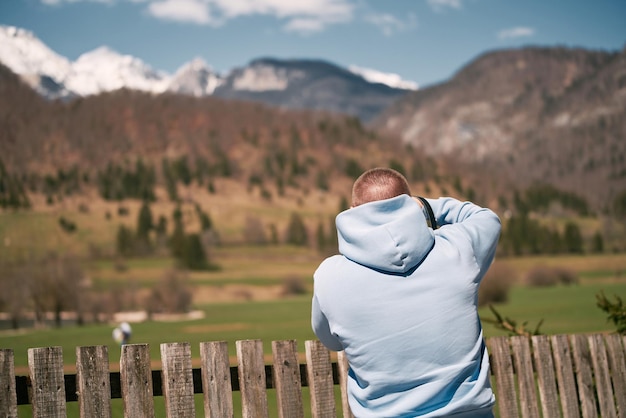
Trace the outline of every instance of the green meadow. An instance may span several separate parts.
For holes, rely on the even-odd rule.
[[[194,359],[199,359],[199,343],[205,341],[228,341],[231,355],[235,357],[235,340],[258,339],[263,340],[265,353],[271,353],[271,341],[296,339],[300,351],[304,353],[304,341],[315,337],[310,328],[310,294],[273,301],[218,303],[199,307],[205,314],[203,319],[171,322],[161,322],[151,321],[132,324],[133,333],[131,343],[149,343],[153,360],[159,361],[159,344],[171,342],[190,342]],[[516,286],[511,290],[509,303],[493,305],[499,313],[520,323],[525,322],[533,329],[543,320],[540,331],[545,334],[602,332],[614,331],[614,326],[607,321],[606,314],[596,306],[596,294],[602,291],[608,296],[617,295],[626,298],[626,281],[608,283],[587,283],[576,285],[545,288],[531,288]],[[101,324],[99,325],[71,326],[56,329],[4,331],[0,335],[0,347],[14,349],[17,372],[26,373],[28,347],[62,346],[65,362],[70,370],[75,360],[75,346],[107,345],[113,370],[119,360],[119,348],[112,338],[111,333],[116,324]],[[480,309],[486,338],[508,334],[484,319],[494,319],[494,315],[486,306]]]
[[[231,355],[235,356],[235,340],[258,339],[263,341],[266,353],[271,353],[271,340],[296,340],[300,351],[304,353],[304,340],[316,338],[310,328],[311,277],[320,256],[312,256],[310,251],[294,248],[277,249],[249,249],[248,262],[229,257],[233,250],[222,250],[222,269],[215,272],[192,273],[189,279],[194,295],[204,294],[193,308],[204,313],[201,319],[173,321],[149,321],[131,324],[133,331],[131,343],[146,343],[150,345],[153,360],[159,360],[159,344],[170,342],[190,342],[194,359],[199,359],[199,343],[205,341],[228,341]],[[533,329],[541,322],[540,333],[547,334],[599,332],[609,332],[615,329],[605,313],[596,306],[596,295],[602,292],[611,299],[616,295],[626,300],[626,258],[621,254],[610,255],[507,258],[496,261],[508,264],[517,277],[506,302],[493,305],[499,314]],[[33,347],[62,346],[67,367],[73,368],[75,346],[107,345],[113,369],[119,359],[119,348],[112,338],[112,331],[118,324],[108,323],[38,329],[27,328],[0,331],[0,347],[14,349],[17,372],[25,372],[27,365],[27,349]],[[133,276],[145,287],[157,280],[161,271],[170,265],[171,261],[160,259],[130,260],[125,271],[116,273],[111,262],[101,262],[92,272],[97,280],[126,282]],[[210,302],[212,292],[218,292],[225,286],[235,284],[246,286],[253,293],[270,286],[279,287],[286,276],[300,277],[307,289],[304,294],[275,296],[267,300],[245,300]],[[574,271],[579,279],[578,284],[544,287],[530,287],[523,284],[522,276],[536,265],[564,266]],[[486,338],[508,334],[490,323],[495,318],[489,307],[482,307],[480,311]],[[261,259],[266,260],[262,269],[257,262]]]

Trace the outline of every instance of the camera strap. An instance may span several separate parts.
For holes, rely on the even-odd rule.
[[[427,220],[428,226],[432,228],[434,230],[438,228],[438,225],[431,206],[425,198],[419,196],[415,196],[422,202],[424,208],[427,215]]]

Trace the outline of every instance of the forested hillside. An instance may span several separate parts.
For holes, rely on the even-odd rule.
[[[347,204],[351,182],[364,170],[374,166],[390,166],[404,173],[413,185],[416,195],[451,195],[490,206],[520,230],[515,237],[503,235],[503,250],[509,253],[577,251],[598,247],[597,237],[607,239],[612,247],[621,248],[624,244],[615,238],[616,230],[611,223],[595,222],[594,227],[586,229],[572,250],[562,238],[567,226],[561,221],[541,224],[529,217],[536,215],[562,218],[597,216],[618,221],[625,211],[624,194],[614,193],[615,199],[600,208],[590,202],[587,194],[559,188],[549,183],[528,183],[524,175],[502,171],[502,167],[468,160],[463,153],[433,154],[390,133],[381,133],[363,126],[358,119],[322,112],[277,109],[262,104],[211,97],[199,98],[173,94],[155,95],[126,90],[65,102],[49,102],[42,99],[4,66],[0,70],[0,200],[4,208],[40,211],[58,207],[69,196],[94,196],[104,202],[146,202],[155,208],[167,206],[170,213],[159,210],[161,216],[171,217],[171,203],[186,202],[212,217],[211,202],[221,197],[225,206],[254,196],[257,206],[267,206],[267,213],[309,212],[307,244],[314,245],[313,231],[319,219],[331,218]],[[239,229],[236,240],[247,239],[243,230],[252,225],[240,217],[236,226],[228,226],[218,218],[218,225],[225,230]],[[58,223],[65,230],[72,230],[72,220],[64,219]],[[261,216],[253,221],[266,229],[270,221]],[[282,216],[281,227],[286,227],[288,216]],[[174,216],[169,225],[170,233],[177,221]]]
[[[594,210],[611,211],[615,198],[622,199],[626,186],[626,52],[612,52],[562,48],[523,48],[485,53],[466,65],[449,81],[408,94],[380,115],[372,124],[373,129],[397,136],[434,157],[453,154],[459,158],[489,167],[491,173],[511,178],[520,187],[527,187],[536,182],[543,182],[585,197]]]

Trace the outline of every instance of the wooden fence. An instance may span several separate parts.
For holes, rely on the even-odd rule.
[[[28,349],[29,376],[15,376],[14,355],[12,349],[0,349],[0,417],[17,417],[17,405],[32,404],[33,417],[66,417],[66,402],[77,401],[81,418],[111,417],[111,398],[122,398],[125,417],[154,417],[154,396],[163,396],[167,417],[196,417],[194,394],[203,394],[205,417],[233,417],[233,391],[240,391],[242,417],[269,417],[267,388],[275,389],[278,414],[281,418],[304,417],[302,387],[309,387],[311,417],[351,417],[345,392],[346,360],[342,353],[337,353],[337,362],[331,361],[331,353],[317,341],[305,341],[306,363],[299,364],[296,340],[272,341],[272,364],[265,364],[262,341],[258,340],[236,341],[237,366],[230,366],[227,342],[205,342],[200,344],[201,368],[192,368],[190,343],[169,343],[160,345],[162,370],[152,370],[148,344],[134,344],[122,346],[119,372],[110,372],[107,346],[76,347],[76,374],[65,375],[63,371],[63,354],[60,346]],[[492,379],[497,399],[497,413],[501,418],[518,417],[584,417],[626,418],[626,338],[618,335],[591,334],[521,337],[497,337],[488,340],[492,367]],[[341,401],[338,406],[335,401],[335,385],[340,387]]]

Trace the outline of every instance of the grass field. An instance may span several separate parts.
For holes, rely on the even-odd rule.
[[[133,324],[133,343],[150,343],[152,357],[155,362],[159,360],[159,344],[170,342],[189,342],[192,347],[192,355],[196,362],[199,357],[199,343],[203,341],[228,341],[231,355],[235,355],[235,341],[247,339],[262,339],[266,353],[271,353],[271,340],[298,340],[299,351],[304,352],[304,340],[315,338],[310,326],[310,294],[270,301],[218,303],[199,306],[206,316],[202,319],[174,322],[146,322]],[[547,334],[614,331],[614,325],[608,322],[605,313],[596,306],[595,295],[602,290],[607,296],[618,295],[626,299],[626,280],[608,282],[586,282],[578,285],[543,288],[531,288],[517,286],[512,289],[509,302],[495,306],[499,313],[521,323],[527,321],[529,328],[534,328],[543,319],[540,331]],[[110,335],[115,325],[101,325],[74,326],[57,329],[6,331],[0,333],[0,347],[14,349],[17,371],[25,372],[27,364],[27,348],[60,345],[63,349],[65,361],[71,371],[76,346],[95,345],[107,345],[113,369],[119,360],[119,349]],[[485,337],[489,337],[507,334],[484,320]],[[483,319],[495,318],[489,308],[481,308],[480,313]]]
[[[494,306],[499,313],[520,323],[527,322],[528,329],[533,329],[543,320],[540,331],[545,334],[600,332],[612,332],[615,328],[596,305],[596,294],[602,291],[609,297],[617,295],[626,300],[626,278],[622,273],[626,267],[626,258],[620,255],[546,258],[503,259],[499,261],[509,264],[520,278],[535,265],[568,266],[581,278],[578,285],[532,288],[517,284],[511,289],[508,302]],[[228,341],[232,364],[236,362],[235,341],[247,339],[261,339],[268,362],[271,351],[271,341],[296,339],[303,362],[304,341],[315,338],[310,326],[310,294],[277,298],[272,300],[211,303],[199,303],[195,306],[205,314],[203,319],[172,322],[152,322],[134,323],[131,343],[149,343],[154,369],[160,369],[159,344],[170,342],[190,342],[194,367],[199,367],[199,343],[205,341]],[[280,283],[281,277],[293,275],[309,278],[319,258],[304,250],[283,248],[267,250],[249,249],[250,259],[241,264],[229,249],[221,249],[222,270],[216,272],[191,274],[191,282],[199,289],[216,289],[227,284],[237,283],[263,287]],[[0,347],[14,349],[17,375],[27,375],[27,348],[47,346],[60,346],[63,350],[67,373],[75,372],[75,346],[108,345],[111,370],[119,370],[119,347],[112,339],[111,333],[116,324],[102,324],[51,329],[8,331],[0,331]],[[157,277],[163,269],[171,266],[170,260],[129,260],[126,271],[118,273],[110,262],[100,262],[95,270],[106,280],[116,277],[121,283],[132,277],[139,277],[147,285]],[[486,306],[480,309],[486,338],[507,334],[487,321],[495,316]],[[274,391],[268,391],[269,416],[277,416]],[[162,397],[155,397],[155,416],[164,416],[164,402]],[[112,400],[113,416],[123,416],[123,409],[121,400]],[[19,407],[19,418],[29,418],[33,415],[29,405]],[[202,395],[196,395],[196,417],[203,417]],[[68,403],[68,417],[78,417],[78,404]],[[263,271],[259,269],[259,260],[267,260],[276,268]],[[233,401],[236,409],[235,416],[240,416],[240,395],[235,392]],[[305,411],[308,404],[308,391],[304,389]]]

